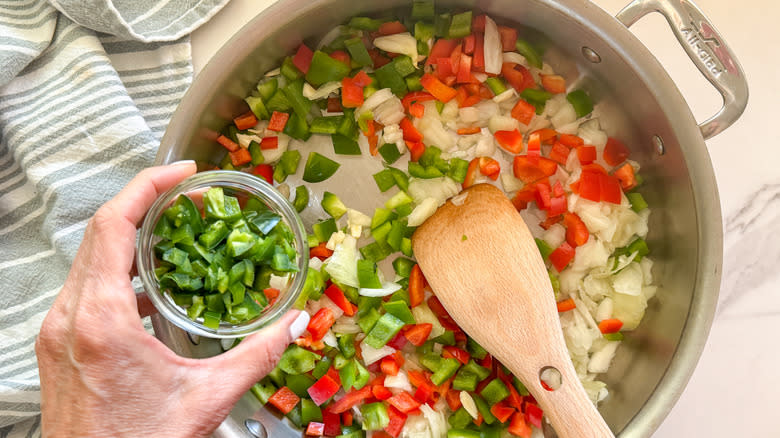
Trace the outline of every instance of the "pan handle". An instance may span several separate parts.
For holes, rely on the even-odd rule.
[[[657,12],[663,15],[669,24],[673,33],[693,63],[704,76],[720,93],[723,99],[723,107],[714,115],[698,125],[705,140],[713,137],[734,123],[744,111],[748,100],[748,89],[744,72],[733,53],[719,33],[697,6],[688,0],[635,0],[617,13],[616,18],[628,28],[645,15],[652,12]]]

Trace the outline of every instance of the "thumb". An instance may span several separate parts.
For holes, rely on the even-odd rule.
[[[203,370],[210,375],[210,381],[217,385],[213,394],[232,406],[252,385],[264,377],[275,367],[284,351],[289,344],[303,333],[309,323],[309,315],[305,311],[291,310],[272,325],[246,338],[235,347],[220,355],[205,360]]]

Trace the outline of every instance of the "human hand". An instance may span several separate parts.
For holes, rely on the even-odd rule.
[[[101,207],[90,221],[66,282],[43,323],[36,344],[41,383],[42,432],[44,436],[157,436],[208,437],[224,419],[241,396],[256,382],[272,370],[287,345],[304,331],[309,318],[305,312],[291,311],[270,327],[247,338],[229,352],[207,359],[181,358],[144,330],[130,276],[133,269],[136,229],[150,206],[159,195],[196,171],[194,161],[145,169],[114,198]]]

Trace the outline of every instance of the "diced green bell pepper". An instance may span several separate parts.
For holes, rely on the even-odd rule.
[[[406,324],[415,324],[416,321],[410,309],[406,302],[402,301],[389,301],[382,304],[382,305],[386,312],[396,317],[402,321]]]
[[[326,191],[323,195],[321,203],[322,208],[330,215],[335,219],[339,218],[346,213],[347,209],[346,207],[337,195]]]
[[[311,110],[312,102],[303,95],[303,79],[297,79],[287,84],[283,89],[284,93],[291,105],[297,116],[304,120],[305,120],[310,110]]]
[[[293,205],[297,212],[303,211],[308,204],[309,200],[309,192],[305,185],[300,185],[296,187],[295,193],[295,197],[293,203]]]
[[[357,141],[350,137],[344,135],[338,134],[333,134],[331,138],[335,153],[342,155],[361,155],[360,147]]]
[[[496,378],[489,382],[480,392],[480,394],[491,406],[499,402],[505,398],[509,396],[510,392],[506,386],[501,380]]]
[[[566,98],[569,103],[574,107],[577,118],[583,117],[589,114],[593,111],[593,104],[591,99],[587,93],[583,89],[579,89],[567,94]]]
[[[529,64],[534,67],[541,69],[543,67],[542,58],[538,51],[528,42],[522,39],[518,38],[515,44],[515,47],[518,53],[525,57]]]
[[[369,332],[364,341],[368,345],[377,349],[381,348],[395,336],[401,329],[405,325],[404,322],[391,314],[386,313],[379,318]]]
[[[398,160],[402,156],[396,144],[392,143],[385,143],[377,150],[387,164],[392,164]],[[392,178],[392,171],[390,171],[390,175]]]
[[[448,419],[448,422],[453,429],[462,429],[470,425],[473,420],[470,414],[463,407],[459,407]]]
[[[307,81],[314,87],[318,87],[327,82],[340,81],[350,73],[350,67],[340,61],[333,58],[322,51],[318,50],[314,52],[309,69],[305,76]]]
[[[553,249],[545,240],[537,238],[534,239],[538,249],[542,256],[542,258],[546,260],[553,251]]]
[[[304,168],[303,181],[311,183],[317,183],[326,180],[336,172],[341,165],[337,162],[332,160],[316,152],[311,151],[309,154]]]
[[[390,420],[387,408],[383,402],[375,402],[362,405],[360,409],[363,419],[362,426],[363,430],[381,430],[385,428],[389,425]]]
[[[262,404],[266,404],[271,396],[276,392],[278,388],[269,381],[264,379],[259,382],[253,385],[251,389],[252,392]]]
[[[373,61],[369,54],[361,37],[355,37],[344,41],[344,44],[352,59],[358,66],[373,66]]]
[[[390,88],[394,95],[401,97],[405,95],[408,91],[404,78],[398,71],[393,63],[391,62],[375,70],[375,74],[380,88]]]
[[[306,374],[288,374],[286,377],[285,384],[289,389],[301,398],[308,397],[307,391],[310,386],[315,383],[315,379]]]
[[[358,281],[361,288],[373,288],[375,289],[383,287],[378,276],[376,263],[366,260],[357,260],[357,271]]]
[[[467,36],[471,33],[472,15],[472,11],[468,11],[457,14],[452,17],[448,31],[448,38],[454,39],[455,38],[461,38]]]
[[[636,192],[631,192],[626,195],[631,205],[632,211],[639,212],[649,207],[644,198],[640,193]]]
[[[277,366],[280,369],[286,373],[291,374],[301,374],[315,369],[316,363],[321,357],[320,355],[302,348],[292,343],[285,351],[282,355]]]
[[[311,399],[307,398],[301,398],[301,422],[304,426],[313,421],[318,422],[322,422],[322,413],[321,408],[314,403]]]
[[[314,235],[316,236],[319,242],[327,242],[330,238],[332,234],[338,231],[335,219],[331,218],[324,221],[317,223],[315,223],[312,227]]]
[[[453,358],[443,358],[440,362],[438,367],[435,372],[431,376],[431,382],[435,385],[440,385],[450,378],[455,375],[461,364],[457,359]]]

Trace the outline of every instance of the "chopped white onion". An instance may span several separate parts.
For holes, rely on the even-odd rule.
[[[619,341],[614,341],[612,342],[608,342],[602,347],[591,355],[590,361],[588,363],[588,371],[592,373],[603,373],[607,371],[611,362],[620,343]]]
[[[528,64],[526,58],[520,54],[516,52],[503,52],[502,57],[503,62],[519,64],[528,67]]]
[[[492,98],[493,101],[498,103],[506,101],[516,96],[516,92],[514,88],[511,87],[497,95]]]
[[[336,337],[332,330],[328,330],[324,336],[323,335],[322,341],[327,345],[331,347],[338,347],[338,342]]]
[[[385,375],[384,386],[388,388],[394,388],[411,392],[412,390],[411,385],[408,379],[407,374],[403,370],[399,370],[399,371],[395,376]]]
[[[374,109],[374,119],[383,125],[390,125],[397,124],[405,117],[403,104],[397,97],[393,96],[383,102]]]
[[[277,76],[281,74],[281,69],[280,67],[271,70],[265,73],[264,77],[270,77]]]
[[[304,83],[303,92],[304,97],[311,100],[317,100],[322,99],[328,97],[332,93],[341,88],[342,84],[340,81],[332,81],[321,85],[318,89],[315,89],[310,85],[306,82]]]
[[[359,287],[357,275],[357,267],[358,253],[356,245],[357,243],[354,237],[347,235],[342,242],[335,247],[334,252],[329,259],[325,269],[335,281],[344,285],[355,287]]]
[[[402,54],[409,56],[416,65],[418,57],[417,46],[417,40],[408,31],[403,33],[376,37],[373,42],[374,46],[386,52]]]
[[[362,332],[354,316],[353,318],[345,315],[337,319],[331,329],[335,333],[343,334],[358,333]]]
[[[643,274],[641,266],[637,262],[632,262],[621,271],[612,277],[612,285],[615,291],[622,294],[636,296],[642,293],[643,279]]]
[[[503,54],[501,38],[496,24],[490,17],[486,16],[485,24],[484,45],[484,65],[485,73],[500,74],[503,61]]]
[[[413,198],[415,202],[419,204],[428,198],[435,198],[437,207],[445,203],[447,199],[459,193],[462,187],[448,176],[428,179],[411,178],[408,190],[409,195]]]
[[[287,274],[282,276],[278,276],[273,274],[271,274],[269,281],[269,287],[280,290],[286,289],[289,283],[290,276]]]
[[[356,119],[361,114],[368,111],[371,111],[382,103],[389,99],[394,97],[394,96],[390,88],[385,88],[376,91],[367,98],[365,100],[363,104],[355,112]]]
[[[313,269],[318,271],[321,270],[322,266],[323,266],[323,262],[320,258],[316,257],[311,257],[313,258],[310,258],[308,263],[309,269]]]
[[[462,205],[465,201],[468,195],[467,191],[466,193],[461,193],[455,196],[451,199],[452,204],[456,206],[458,206]]]
[[[459,398],[463,407],[469,414],[473,419],[477,419],[479,415],[478,409],[473,399],[470,394],[466,391],[460,391]]]
[[[438,203],[436,199],[431,197],[428,197],[418,204],[408,216],[408,225],[413,227],[421,225],[428,218],[433,215],[438,207]]]
[[[390,295],[395,292],[401,289],[401,287],[399,284],[391,282],[383,282],[381,288],[358,288],[359,295],[370,297],[382,297]]]
[[[325,295],[324,295],[319,299],[321,308],[328,308],[333,312],[335,319],[339,318],[344,314],[343,310]]]
[[[363,360],[366,366],[370,365],[375,362],[389,355],[393,354],[396,350],[386,345],[379,349],[374,348],[362,341],[360,344]]]

